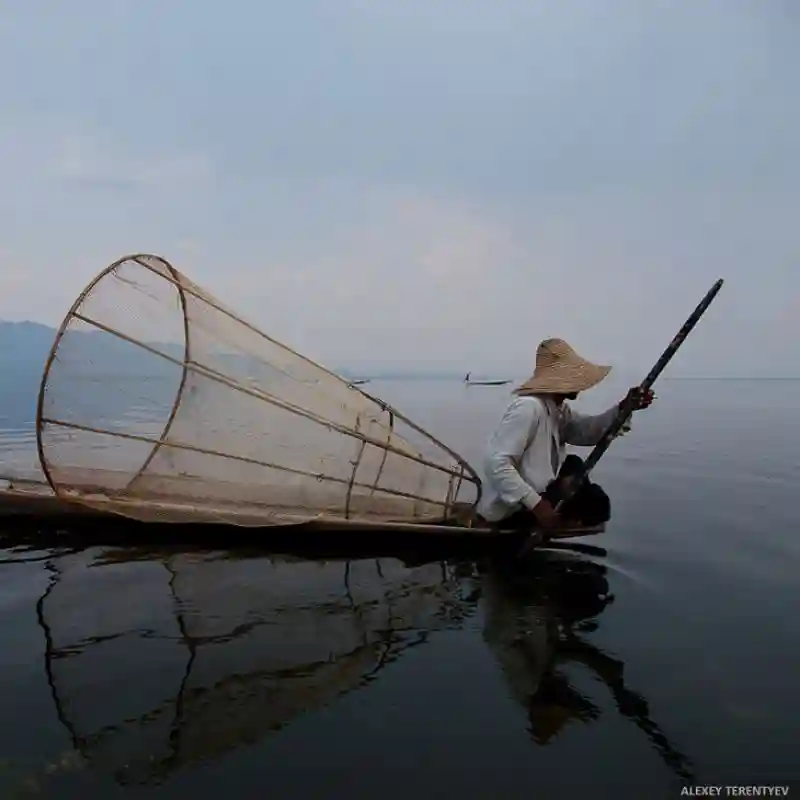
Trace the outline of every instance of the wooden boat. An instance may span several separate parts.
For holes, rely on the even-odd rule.
[[[467,382],[467,385],[472,386],[500,386],[509,384],[512,381],[506,380],[487,380],[485,381],[471,381]]]
[[[471,380],[470,377],[471,373],[467,373],[464,379],[464,383],[469,386],[500,386],[510,384],[511,380]]]
[[[181,506],[173,502],[145,498],[126,501],[111,497],[57,496],[44,481],[12,481],[0,491],[0,521],[22,525],[44,526],[80,533],[99,526],[108,540],[131,537],[136,540],[153,538],[161,542],[181,539],[188,534],[192,538],[218,534],[221,526],[226,528],[225,539],[233,537],[240,541],[270,543],[287,534],[312,539],[314,534],[336,534],[398,536],[422,539],[479,540],[515,540],[526,538],[531,534],[476,525],[473,507],[468,504],[455,505],[448,516],[429,522],[394,520],[347,519],[324,515],[283,525],[261,525],[260,509],[250,511],[245,507],[207,507]],[[604,532],[605,525],[557,529],[534,538],[534,543],[557,539],[590,536]]]
[[[476,525],[474,512],[481,495],[481,478],[464,458],[390,405],[268,336],[226,307],[159,256],[137,254],[121,258],[102,271],[78,297],[59,328],[42,376],[36,415],[36,439],[41,479],[17,480],[0,492],[0,516],[70,525],[114,522],[114,528],[156,526],[161,537],[173,537],[177,527],[238,530],[243,539],[263,539],[268,528],[347,532],[496,538],[504,533]],[[595,531],[572,529],[562,535],[586,535]]]

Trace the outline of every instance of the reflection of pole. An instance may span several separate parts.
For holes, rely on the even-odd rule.
[[[649,704],[642,696],[626,687],[623,678],[624,664],[583,640],[571,631],[565,631],[563,652],[567,659],[579,662],[593,671],[609,689],[620,714],[633,722],[643,732],[670,769],[682,778],[689,780],[694,780],[691,761],[671,744],[663,730],[649,717]]]

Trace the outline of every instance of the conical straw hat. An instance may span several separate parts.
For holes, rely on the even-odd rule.
[[[601,382],[611,370],[610,366],[597,365],[579,356],[571,346],[561,339],[551,338],[541,342],[537,349],[535,371],[532,377],[516,389],[514,393],[523,395],[538,394],[568,394],[584,391]]]

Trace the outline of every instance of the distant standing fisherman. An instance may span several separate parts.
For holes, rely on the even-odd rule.
[[[636,411],[649,407],[655,397],[651,390],[644,394],[637,386],[631,389],[625,399],[600,415],[590,416],[575,413],[564,400],[573,400],[582,392],[600,383],[610,373],[611,367],[593,364],[580,356],[562,339],[553,338],[542,341],[537,349],[535,372],[531,378],[515,390],[515,394],[491,439],[485,459],[483,493],[477,509],[479,515],[492,526],[512,529],[555,528],[571,524],[598,525],[610,519],[610,501],[602,488],[587,479],[573,496],[556,512],[556,491],[560,481],[568,479],[583,463],[577,455],[565,456],[565,445],[594,446],[616,418],[620,406],[627,400]]]

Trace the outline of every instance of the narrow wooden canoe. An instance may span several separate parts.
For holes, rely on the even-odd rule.
[[[251,541],[268,539],[276,525],[258,525],[258,515],[245,508],[237,512],[237,525],[229,507],[216,520],[206,507],[203,514],[194,519],[185,508],[177,509],[174,503],[158,503],[151,501],[129,501],[137,503],[136,516],[125,514],[125,503],[109,500],[106,509],[101,498],[93,497],[91,505],[79,501],[56,496],[46,485],[32,481],[12,484],[9,488],[0,489],[0,521],[7,523],[23,523],[74,528],[81,525],[113,522],[134,528],[157,528],[164,538],[170,538],[169,529],[190,525],[216,529],[226,539],[235,529]],[[312,530],[317,532],[340,533],[406,534],[427,537],[472,538],[497,539],[520,536],[520,532],[475,526],[470,506],[462,505],[454,508],[452,515],[435,523],[425,522],[348,519],[320,516],[312,520],[279,526],[285,530]],[[547,540],[595,535],[604,532],[605,526],[569,528],[548,532]],[[142,522],[141,508],[152,509],[152,521]],[[180,522],[173,521],[180,516]]]

